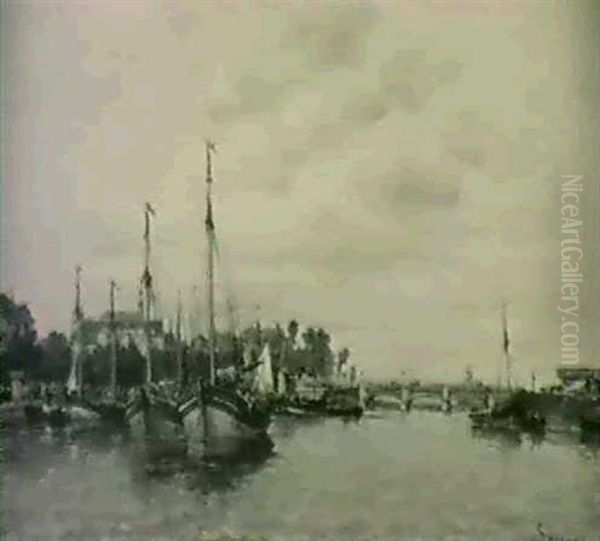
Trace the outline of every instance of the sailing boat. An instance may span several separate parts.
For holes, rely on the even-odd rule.
[[[207,141],[206,148],[207,171],[206,176],[207,185],[205,226],[208,248],[208,267],[209,361],[210,375],[207,383],[201,379],[192,398],[180,406],[179,411],[183,418],[184,428],[188,443],[188,453],[192,458],[213,460],[228,459],[272,449],[273,445],[267,433],[270,422],[270,408],[252,388],[240,369],[236,368],[235,381],[217,382],[216,365],[217,359],[216,342],[214,268],[216,249],[216,241],[211,194],[213,180],[212,176],[211,159],[215,149],[215,144]]]
[[[125,416],[136,448],[147,459],[152,461],[184,454],[186,447],[181,419],[176,404],[153,382],[151,330],[154,303],[153,280],[150,268],[150,221],[155,212],[147,202],[144,211],[144,267],[140,283],[139,309],[143,320],[143,339],[142,348],[146,363],[146,382],[136,389],[132,389]]]
[[[539,432],[545,430],[546,418],[540,414],[535,406],[535,401],[531,399],[530,394],[523,390],[513,392],[511,375],[512,357],[510,350],[510,339],[508,327],[508,321],[505,302],[502,306],[502,345],[506,383],[506,388],[509,396],[499,405],[491,394],[487,399],[488,407],[481,411],[472,412],[469,416],[473,424],[473,428],[512,432],[516,431]]]
[[[93,410],[100,414],[105,421],[115,424],[122,425],[125,418],[125,404],[118,399],[117,386],[118,340],[115,305],[115,292],[117,288],[116,282],[111,279],[109,283],[109,340],[110,362],[110,380],[106,399],[97,404],[91,406]]]
[[[82,339],[83,311],[81,299],[81,276],[82,268],[79,264],[75,269],[75,274],[76,278],[75,285],[75,305],[73,313],[72,330],[71,339],[72,343],[71,346],[72,352],[70,372],[67,384],[67,392],[72,396],[81,396],[82,388]]]
[[[42,407],[43,416],[51,427],[63,427],[67,425],[76,430],[87,429],[96,427],[101,419],[101,415],[88,403],[84,399],[82,391],[83,373],[83,329],[84,321],[81,297],[81,266],[77,266],[75,270],[76,279],[75,284],[75,307],[73,312],[72,333],[72,355],[70,372],[66,387],[66,392],[46,396],[45,403]]]

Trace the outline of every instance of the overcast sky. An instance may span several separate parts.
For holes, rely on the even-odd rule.
[[[560,361],[558,300],[560,293],[560,175],[584,174],[585,255],[588,268],[584,290],[583,361],[598,362],[598,115],[598,9],[594,1],[448,4],[419,2],[346,3],[144,2],[8,2],[2,4],[2,287],[30,304],[41,332],[68,329],[73,300],[73,266],[83,264],[85,313],[93,315],[106,310],[109,278],[119,282],[119,308],[134,308],[142,260],[142,210],[145,200],[155,205],[154,266],[162,314],[172,318],[178,288],[183,291],[186,310],[193,310],[192,286],[204,283],[204,140],[212,137],[219,145],[215,162],[216,222],[224,260],[221,275],[234,293],[243,320],[286,321],[292,318],[328,329],[370,377],[394,377],[404,370],[416,376],[460,378],[469,363],[479,375],[493,381],[501,365],[500,301],[507,300],[517,374],[524,382],[532,369],[549,376]]]

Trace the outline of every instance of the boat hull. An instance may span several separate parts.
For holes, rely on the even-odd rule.
[[[203,400],[199,397],[193,398],[180,408],[185,433],[188,444],[188,457],[198,460],[211,460],[243,458],[251,455],[262,454],[269,451],[273,448],[273,443],[267,432],[270,422],[270,414],[263,412],[259,415],[254,415],[246,408],[241,400],[232,393],[213,392],[206,392]]]
[[[406,402],[400,399],[393,396],[385,395],[380,395],[372,398],[369,403],[369,406],[374,409],[384,410],[399,411],[404,411],[408,410]]]
[[[127,409],[126,418],[134,448],[137,454],[150,461],[181,457],[185,455],[187,446],[182,422],[175,407],[164,403],[145,403],[136,402]]]
[[[315,398],[311,398],[304,396],[297,396],[289,400],[282,400],[277,410],[282,414],[296,416],[312,416],[349,417],[359,417],[363,415],[365,409],[364,400],[361,389],[357,387],[355,388],[332,388],[326,389],[321,397]]]
[[[588,433],[593,433],[600,434],[600,406],[596,402],[594,405],[590,405],[580,416],[580,427],[583,432]]]
[[[273,448],[273,444],[265,430],[253,427],[241,422],[229,413],[209,405],[204,408],[200,406],[192,407],[184,417],[184,428],[188,445],[188,456],[195,459],[208,460],[229,459],[269,451]]]

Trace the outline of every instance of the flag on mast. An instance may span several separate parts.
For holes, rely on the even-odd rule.
[[[504,302],[502,305],[503,331],[503,348],[505,361],[506,381],[508,387],[511,388],[511,362],[512,364],[509,348],[510,350],[510,340],[507,321],[506,309],[506,305]]]

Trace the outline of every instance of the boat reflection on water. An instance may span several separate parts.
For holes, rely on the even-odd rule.
[[[600,452],[600,431],[596,430],[588,430],[582,429],[579,434],[579,442],[588,448],[593,450],[595,454]]]
[[[249,454],[231,457],[226,461],[222,460],[215,462],[192,462],[187,464],[184,474],[185,486],[190,490],[199,490],[205,494],[233,490],[240,486],[246,479],[263,470],[276,455],[273,451],[265,448],[262,453],[255,451]]]
[[[138,489],[142,492],[150,485],[154,483],[167,484],[170,480],[184,486],[187,490],[200,492],[204,494],[234,490],[247,478],[261,471],[276,455],[271,446],[266,445],[260,452],[255,445],[250,452],[244,452],[215,460],[198,460],[188,456],[184,457],[158,458],[152,461],[141,460],[139,454],[130,454],[129,470]]]
[[[126,417],[130,430],[130,435],[135,452],[150,464],[185,456],[186,448],[186,443],[183,432],[183,426],[175,405],[164,396],[162,396],[158,387],[150,383],[135,390],[127,409]]]
[[[600,451],[600,434],[596,431],[565,430],[527,431],[515,429],[505,429],[485,427],[471,426],[470,431],[471,436],[476,439],[487,440],[497,443],[504,447],[520,447],[524,442],[529,442],[536,447],[546,444],[564,447],[573,447],[584,448],[596,454]]]
[[[516,448],[521,446],[523,442],[523,435],[520,431],[515,431],[491,429],[486,427],[476,427],[472,426],[470,431],[471,435],[474,439],[487,440],[497,443],[503,447],[507,447]]]

